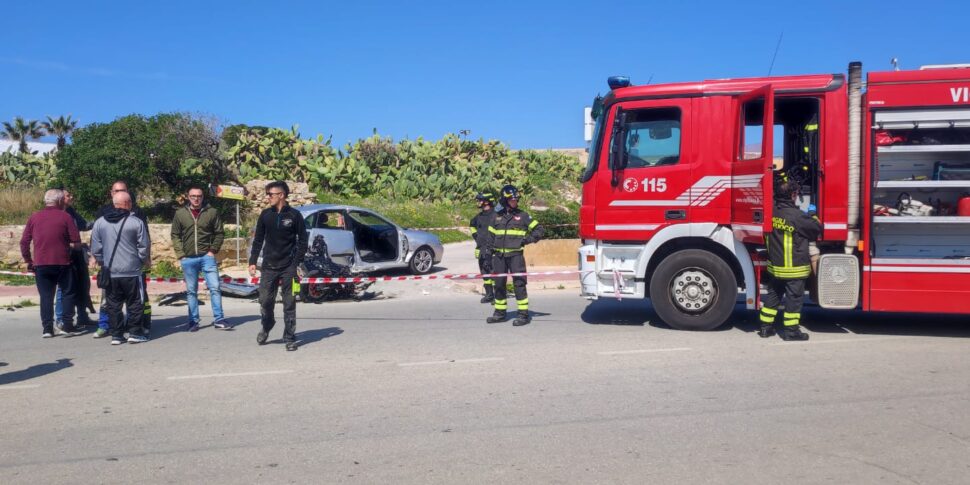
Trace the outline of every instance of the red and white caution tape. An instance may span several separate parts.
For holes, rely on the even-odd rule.
[[[352,283],[394,281],[445,280],[465,280],[504,277],[529,276],[569,275],[582,273],[578,270],[560,271],[482,274],[474,273],[412,276],[386,276],[368,277],[364,276],[354,277],[325,277],[301,278],[301,283],[315,284],[328,283]],[[259,276],[252,278],[221,278],[221,282],[230,283],[258,284],[260,280]],[[183,282],[184,278],[169,278],[148,276],[145,281],[161,283],[176,283]],[[22,272],[0,271],[4,275],[33,277],[34,273]],[[92,276],[91,280],[96,280],[96,276]],[[205,281],[201,277],[198,281]]]
[[[471,228],[468,226],[455,226],[453,227],[438,227],[416,228],[410,228],[408,229],[427,231],[433,231],[456,230],[468,230]],[[543,227],[574,227],[580,225],[577,223],[566,223],[562,224],[543,224]]]

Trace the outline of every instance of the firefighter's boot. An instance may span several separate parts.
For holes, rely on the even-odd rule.
[[[521,326],[528,325],[531,321],[531,317],[528,311],[518,310],[517,316],[513,322],[513,326]]]
[[[761,338],[768,338],[775,335],[776,331],[773,324],[765,324],[763,323],[760,327],[758,334]]]
[[[486,323],[498,323],[506,321],[507,317],[506,315],[506,311],[499,310],[495,310],[492,316],[491,316],[486,319]]]
[[[484,286],[484,291],[485,293],[480,302],[484,304],[487,303],[494,303],[494,285],[489,284]]]
[[[775,335],[774,321],[777,314],[777,309],[765,306],[760,309],[760,328],[758,333],[761,338],[767,338]]]
[[[783,340],[788,341],[805,341],[809,340],[809,335],[801,331],[799,325],[795,325],[791,326],[786,326],[781,336]]]

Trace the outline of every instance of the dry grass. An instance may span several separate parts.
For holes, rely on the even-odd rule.
[[[0,224],[15,224],[20,225],[25,224],[30,215],[43,207],[43,203],[44,189],[40,188],[10,187],[0,189]]]

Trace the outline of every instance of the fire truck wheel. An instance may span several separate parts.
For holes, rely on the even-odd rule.
[[[659,317],[672,328],[683,330],[711,330],[723,324],[730,316],[737,300],[737,281],[729,265],[716,255],[702,250],[690,249],[676,252],[664,259],[656,268],[650,282],[650,296],[652,304]]]

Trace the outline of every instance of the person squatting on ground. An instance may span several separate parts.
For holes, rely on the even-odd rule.
[[[130,194],[127,183],[121,180],[118,180],[113,183],[108,192],[109,199],[109,203],[99,208],[94,217],[95,221],[103,217],[107,214],[115,211],[113,200],[114,195],[120,193],[128,193],[132,201],[131,215],[141,220],[147,227],[148,221],[144,213],[138,206],[132,194]],[[104,307],[106,300],[106,292],[102,291],[101,307],[99,313],[99,317],[98,328],[93,335],[94,338],[101,338],[106,337],[110,334],[109,327],[108,315]],[[144,303],[143,310],[142,324],[146,329],[147,333],[146,335],[150,334],[151,314],[152,310],[150,302],[147,298]],[[143,273],[143,285],[147,293],[147,273]],[[150,247],[150,233],[149,236],[149,249]]]
[[[88,312],[95,313],[90,295],[90,276],[88,270],[89,247],[82,242],[79,247],[71,249],[71,260],[72,282],[75,286],[75,294],[76,326],[82,328],[95,323],[88,317]],[[65,210],[74,222],[79,232],[86,232],[90,230],[89,223],[73,208],[73,194],[63,187],[59,187],[64,193],[64,200]],[[63,298],[62,291],[58,287],[55,299],[55,331],[63,327]]]
[[[188,331],[195,332],[200,326],[199,302],[198,298],[199,274],[203,273],[210,297],[213,315],[213,326],[218,329],[230,329],[231,327],[224,317],[221,295],[220,282],[216,254],[221,247],[224,239],[223,223],[218,210],[205,203],[203,188],[192,186],[187,193],[188,204],[178,209],[175,214],[171,226],[171,237],[173,248],[183,270],[188,304]]]
[[[797,183],[780,178],[775,181],[773,215],[772,220],[773,230],[765,237],[768,255],[767,273],[765,277],[766,292],[763,296],[760,317],[761,324],[759,334],[763,339],[775,334],[774,322],[781,304],[783,294],[785,299],[783,317],[784,330],[781,336],[784,340],[809,340],[809,335],[800,331],[800,318],[806,282],[811,273],[811,262],[809,252],[809,242],[815,241],[821,233],[822,227],[810,205],[808,214],[801,211],[794,203],[799,191]]]
[[[492,270],[496,273],[526,273],[526,263],[524,257],[524,246],[539,241],[544,233],[543,227],[527,213],[518,208],[519,194],[517,188],[507,184],[500,192],[501,211],[496,212],[488,229],[488,236],[486,242],[486,251],[492,255]],[[528,309],[527,281],[525,276],[513,276],[513,282],[518,314],[512,325],[519,326],[530,324],[531,319]],[[494,314],[486,319],[487,323],[505,322],[508,305],[507,298],[506,276],[501,276],[494,279]]]
[[[34,271],[40,302],[40,310],[43,338],[49,338],[55,336],[54,315],[54,305],[55,293],[58,288],[62,291],[64,304],[63,327],[57,331],[77,336],[84,332],[75,328],[73,324],[76,284],[72,283],[71,258],[72,249],[80,247],[80,236],[74,222],[64,209],[64,191],[57,189],[46,190],[44,197],[45,208],[32,214],[28,220],[20,242],[21,253],[29,271]],[[33,242],[33,255],[30,249]]]
[[[143,269],[150,264],[150,244],[147,225],[140,219],[131,215],[132,204],[130,195],[126,192],[118,192],[112,197],[115,209],[97,220],[92,230],[92,253],[98,264],[110,271],[110,282],[105,291],[106,295],[104,309],[108,316],[112,345],[119,345],[126,341],[124,335],[128,331],[127,343],[140,343],[148,341],[148,330],[143,323],[145,303],[147,299],[143,276]],[[127,310],[127,319],[123,317],[122,306]]]
[[[275,325],[274,308],[277,290],[281,293],[283,303],[284,339],[286,351],[295,351],[298,347],[296,340],[296,296],[300,290],[300,286],[297,269],[304,259],[308,246],[308,235],[304,219],[299,211],[289,206],[287,200],[289,189],[284,181],[275,181],[266,185],[265,194],[269,207],[263,210],[257,221],[249,263],[249,272],[254,277],[256,273],[256,263],[262,251],[261,279],[259,285],[259,300],[261,308],[262,329],[257,336],[257,344],[265,345],[269,333]]]
[[[495,196],[493,192],[489,191],[485,191],[477,193],[476,200],[480,212],[473,217],[470,222],[470,228],[475,244],[474,254],[478,261],[479,269],[482,274],[487,274],[491,273],[491,255],[487,252],[483,251],[485,238],[488,234],[488,227],[490,226],[495,214],[494,210]],[[491,278],[483,278],[484,290],[484,295],[480,303],[492,303],[494,300],[494,280]]]

